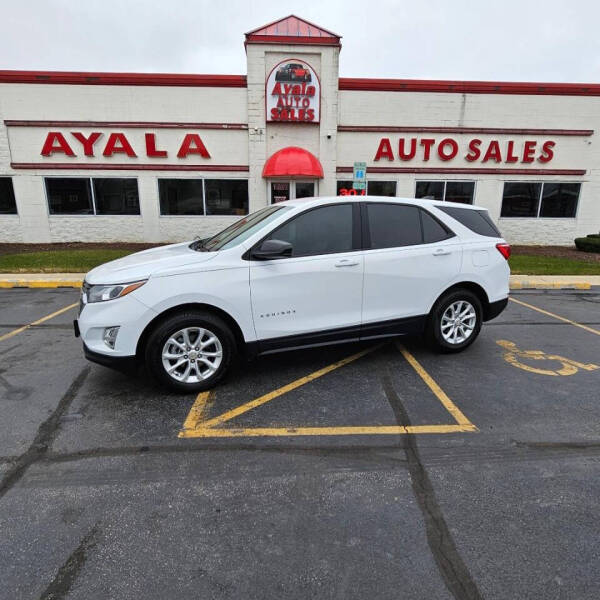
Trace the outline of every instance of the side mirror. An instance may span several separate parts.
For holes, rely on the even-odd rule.
[[[291,257],[292,253],[292,246],[289,242],[273,239],[271,240],[265,240],[261,245],[261,246],[253,251],[251,257],[257,260],[270,260]]]

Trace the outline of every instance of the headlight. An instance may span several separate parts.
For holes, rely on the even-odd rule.
[[[136,282],[110,285],[87,285],[87,289],[84,293],[86,303],[96,303],[111,300],[122,297],[132,292],[145,284],[147,280],[145,280]]]

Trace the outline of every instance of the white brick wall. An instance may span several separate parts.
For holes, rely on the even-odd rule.
[[[0,175],[12,175],[19,215],[0,216],[0,241],[42,242],[75,240],[98,241],[177,241],[211,234],[234,221],[237,217],[160,217],[159,212],[157,177],[249,178],[250,211],[268,204],[268,182],[261,177],[266,158],[284,146],[299,145],[313,153],[321,160],[325,177],[319,183],[319,195],[335,195],[337,179],[349,179],[349,174],[338,175],[335,168],[361,160],[372,166],[407,166],[399,160],[373,162],[379,139],[389,137],[396,153],[398,137],[433,137],[440,140],[444,134],[412,134],[337,132],[337,125],[365,125],[433,127],[437,126],[600,130],[600,98],[590,97],[394,92],[338,91],[339,49],[335,47],[252,44],[247,45],[247,88],[211,88],[13,84],[0,84]],[[574,237],[600,230],[600,146],[595,133],[589,137],[541,136],[556,141],[555,159],[544,168],[585,169],[586,175],[573,177],[542,176],[370,174],[369,179],[396,180],[398,196],[413,197],[416,179],[465,179],[477,181],[475,202],[488,208],[509,242],[533,244],[571,244]],[[201,122],[248,123],[248,130],[200,130],[201,135],[211,154],[211,160],[189,157],[191,163],[248,165],[248,173],[181,172],[137,171],[136,164],[160,162],[140,155],[136,160],[117,155],[114,162],[132,161],[131,171],[47,170],[28,171],[11,169],[11,162],[41,162],[40,145],[49,128],[12,128],[7,132],[4,119],[27,120]],[[96,176],[137,177],[142,216],[78,217],[48,216],[43,176]],[[318,73],[321,84],[321,121],[319,125],[265,123],[265,79],[272,66],[293,56],[308,61]],[[578,181],[583,183],[576,219],[499,219],[504,180]],[[182,131],[158,129],[159,139],[170,148],[169,161],[176,162],[173,155]],[[425,167],[446,167],[509,166],[505,165],[465,163],[461,156],[451,164],[440,161],[434,152]],[[520,143],[532,136],[451,134],[463,145],[472,137],[501,140],[515,139]],[[143,129],[124,129],[130,141],[143,150]],[[115,128],[79,128],[84,132],[100,130],[105,135]],[[537,162],[531,165],[514,164],[519,167],[540,168]],[[68,137],[73,128],[63,128]],[[108,161],[102,156],[89,160]]]

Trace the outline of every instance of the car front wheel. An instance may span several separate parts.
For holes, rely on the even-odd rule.
[[[146,364],[154,376],[164,385],[178,392],[192,393],[210,389],[223,378],[229,367],[235,353],[235,341],[230,329],[219,317],[200,311],[190,311],[176,314],[168,318],[157,327],[150,336],[146,348]]]
[[[449,353],[462,351],[475,341],[481,329],[482,321],[482,308],[481,303],[477,296],[468,290],[456,290],[438,300],[430,313],[427,330],[427,336],[430,343],[438,350]]]

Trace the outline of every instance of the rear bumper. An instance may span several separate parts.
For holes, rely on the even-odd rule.
[[[486,312],[484,320],[488,321],[493,319],[500,315],[506,307],[508,303],[508,297],[501,300],[494,302],[490,303]]]
[[[92,351],[84,343],[83,345],[84,355],[87,360],[122,372],[131,372],[136,371],[140,363],[137,356],[116,356],[106,355]]]

